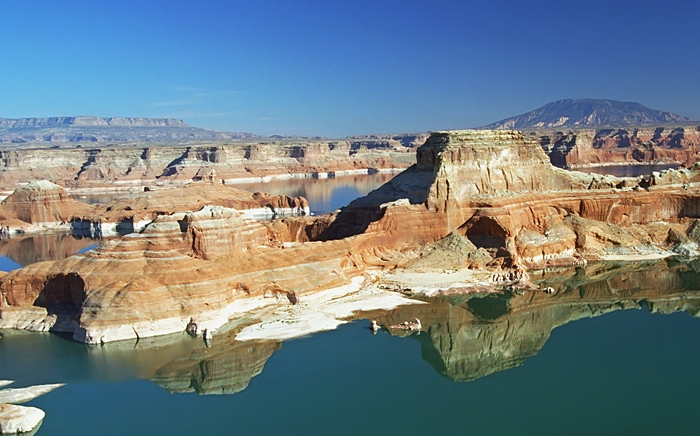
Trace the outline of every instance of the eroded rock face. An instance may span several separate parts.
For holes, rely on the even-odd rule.
[[[6,188],[14,188],[20,184],[43,178],[69,188],[138,190],[144,187],[163,186],[181,186],[195,181],[216,179],[227,184],[258,182],[275,178],[310,177],[324,177],[344,174],[365,173],[369,170],[407,168],[413,161],[414,149],[425,141],[427,134],[352,138],[345,140],[321,140],[317,139],[246,141],[239,143],[235,141],[215,141],[211,144],[135,146],[128,143],[118,147],[97,145],[88,147],[46,148],[40,145],[29,150],[20,148],[0,150],[0,184]]]
[[[695,163],[699,157],[697,147],[700,143],[700,127],[696,124],[687,124],[677,126],[612,128],[606,129],[567,129],[559,131],[533,131],[527,135],[538,139],[555,166],[572,168],[589,166],[639,163],[663,163],[689,166]]]
[[[423,249],[449,236],[455,239],[435,247],[444,252],[459,250],[461,267],[487,271],[485,287],[527,283],[527,269],[540,266],[583,264],[586,260],[631,256],[665,256],[673,250],[687,254],[698,251],[695,235],[700,210],[697,168],[655,176],[652,181],[567,172],[551,165],[538,143],[515,131],[458,131],[434,133],[417,152],[417,163],[380,188],[335,213],[319,217],[288,218],[270,223],[255,222],[220,204],[213,208],[204,189],[198,198],[202,207],[189,212],[166,208],[147,225],[119,242],[108,242],[96,250],[57,262],[33,265],[0,278],[1,327],[72,332],[75,340],[94,343],[182,331],[192,318],[203,329],[214,329],[252,307],[267,304],[292,304],[313,292],[345,285],[368,270],[438,266],[415,260],[434,255]],[[123,200],[119,214],[135,211]],[[134,207],[149,197],[134,199]]]
[[[73,199],[63,188],[49,181],[44,180],[31,182],[18,188],[0,204],[0,223],[5,229],[5,233],[11,233],[15,231],[28,232],[41,229],[65,227],[70,221],[73,214],[88,211],[90,207]]]
[[[116,199],[104,205],[95,205],[87,212],[73,214],[71,222],[75,234],[96,237],[137,232],[142,230],[157,217],[200,210],[204,206],[219,206],[238,210],[252,218],[276,218],[288,216],[306,215],[310,214],[308,201],[302,197],[277,196],[258,192],[252,193],[215,183],[201,182],[178,188],[151,190]]]

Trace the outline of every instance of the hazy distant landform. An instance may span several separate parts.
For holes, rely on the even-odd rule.
[[[691,119],[674,113],[652,109],[635,102],[624,102],[601,99],[565,99],[552,102],[532,111],[484,126],[483,129],[529,129],[562,127],[577,128],[620,127],[654,125],[691,122]]]
[[[96,144],[134,142],[183,142],[209,140],[232,140],[266,138],[252,133],[238,132],[226,132],[193,127],[181,120],[168,118],[110,117],[76,116],[70,117],[31,118],[10,119],[0,118],[0,144],[17,145],[36,143],[92,143]],[[481,127],[481,129],[527,129],[629,127],[634,126],[663,125],[693,122],[690,118],[669,112],[652,109],[638,103],[599,99],[565,99],[549,103],[535,110]],[[308,138],[274,135],[269,139],[327,139],[319,137]],[[348,138],[355,139],[371,139],[387,135],[359,135]]]
[[[254,138],[256,135],[250,133],[236,132],[224,132],[194,127],[190,126],[180,119],[164,118],[113,117],[109,118],[88,116],[70,117],[30,118],[10,119],[0,118],[0,144],[15,144],[45,142],[59,143],[72,142],[87,142],[102,143],[106,142],[161,141],[218,140]]]

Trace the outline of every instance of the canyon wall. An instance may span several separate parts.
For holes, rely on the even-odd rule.
[[[673,127],[666,126],[656,127],[649,126],[643,127],[592,129],[540,130],[527,132],[528,136],[536,138],[550,157],[552,164],[561,167],[572,168],[601,165],[660,163],[690,166],[700,158],[699,150],[700,142],[700,127],[697,123]]]
[[[311,177],[386,169],[406,168],[412,163],[415,147],[422,144],[428,135],[415,135],[367,137],[344,140],[271,140],[235,143],[219,142],[189,145],[167,145],[77,146],[49,148],[42,146],[0,149],[0,187],[10,191],[23,183],[45,179],[68,188],[84,188],[128,189],[160,185],[181,185],[199,180],[214,179],[227,183],[240,183],[262,181],[272,178]]]
[[[231,207],[216,205],[202,191],[177,200],[192,207],[187,210],[158,209],[146,201],[148,195],[121,199],[109,208],[143,215],[156,211],[149,223],[118,241],[106,241],[97,249],[59,261],[32,265],[0,277],[0,327],[70,332],[77,341],[93,343],[179,332],[193,319],[203,328],[213,329],[262,305],[293,304],[320,290],[349,286],[358,277],[380,271],[395,273],[412,268],[417,262],[426,268],[429,252],[439,247],[446,255],[457,254],[454,269],[473,271],[483,289],[495,290],[505,286],[529,286],[528,270],[541,266],[583,264],[586,260],[696,254],[700,240],[700,165],[635,179],[569,172],[552,166],[537,141],[517,131],[452,131],[434,133],[416,153],[416,163],[375,191],[350,203],[338,212],[317,217],[294,217],[268,222],[255,221]],[[432,268],[443,272],[447,267],[437,261]]]

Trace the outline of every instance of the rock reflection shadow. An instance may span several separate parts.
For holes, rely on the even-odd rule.
[[[543,347],[555,328],[578,319],[594,317],[622,309],[640,309],[646,306],[650,311],[667,314],[684,311],[696,317],[700,309],[700,259],[689,262],[667,260],[655,262],[627,264],[617,263],[597,263],[585,268],[538,271],[532,275],[544,286],[552,286],[557,291],[552,296],[538,290],[524,294],[506,293],[502,295],[476,295],[464,301],[464,296],[425,299],[430,304],[401,307],[389,313],[367,313],[368,317],[383,325],[392,325],[407,319],[420,318],[423,324],[423,333],[409,335],[420,342],[422,356],[437,372],[454,381],[470,381],[523,364],[526,358],[537,354]]]
[[[643,263],[596,263],[584,268],[559,269],[536,271],[531,274],[535,282],[555,289],[553,296],[541,291],[526,292],[522,295],[505,291],[501,294],[477,295],[450,295],[424,299],[427,304],[403,306],[391,311],[373,311],[356,314],[355,319],[373,319],[383,326],[397,325],[404,321],[419,318],[422,324],[422,332],[383,330],[395,336],[411,338],[421,343],[421,355],[437,372],[454,381],[470,381],[520,365],[543,348],[555,328],[578,319],[594,317],[618,310],[647,308],[652,312],[671,313],[684,311],[695,317],[700,311],[700,260],[678,261],[670,260]],[[206,394],[233,394],[245,389],[252,378],[260,374],[271,355],[281,347],[281,341],[235,341],[237,328],[215,335],[209,348],[202,339],[175,335],[137,343],[135,352],[133,342],[120,352],[118,343],[92,348],[92,357],[102,354],[113,366],[123,351],[123,361],[129,360],[140,368],[140,376],[150,379],[170,392]],[[134,361],[136,355],[141,356],[139,364]]]

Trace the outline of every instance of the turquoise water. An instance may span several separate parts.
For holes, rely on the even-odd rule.
[[[237,342],[236,328],[216,335],[210,347],[186,334],[88,347],[52,334],[3,331],[0,340],[0,379],[16,380],[15,387],[64,381],[67,385],[28,403],[47,412],[39,435],[112,435],[331,434],[618,435],[695,434],[700,382],[696,369],[700,360],[700,320],[690,315],[700,313],[700,262],[667,261],[633,264],[593,264],[585,269],[557,270],[532,274],[533,278],[558,289],[556,295],[534,294],[425,299],[427,304],[359,314],[356,320],[335,330],[288,341]],[[24,263],[92,248],[91,241],[41,239],[19,245],[21,253],[8,248],[0,261],[0,269],[9,271]],[[419,316],[425,331],[408,335],[385,329],[373,336],[367,328],[370,318],[388,326]],[[346,204],[357,192],[340,188]]]
[[[551,434],[629,434],[642,435],[694,433],[700,385],[697,368],[700,357],[700,320],[690,315],[700,313],[700,263],[671,260],[633,264],[593,264],[584,269],[554,270],[532,275],[557,289],[553,297],[543,293],[461,296],[423,299],[427,303],[359,314],[356,320],[333,331],[287,341],[236,342],[237,327],[215,335],[210,347],[186,334],[88,347],[50,334],[5,331],[0,342],[0,378],[17,380],[16,386],[61,382],[68,385],[30,402],[48,413],[39,435],[312,434]],[[411,335],[385,328],[373,336],[367,327],[371,318],[385,326],[416,317],[421,319],[425,330]]]
[[[570,323],[555,330],[540,353],[525,360],[525,365],[460,384],[438,374],[421,356],[420,336],[409,338],[394,337],[384,332],[372,336],[361,321],[343,326],[337,330],[287,342],[269,358],[262,373],[252,379],[247,389],[234,395],[171,394],[154,383],[104,361],[109,372],[90,359],[87,348],[49,335],[6,335],[0,342],[0,374],[24,384],[64,381],[69,385],[30,402],[48,413],[39,435],[80,435],[271,434],[603,434],[684,434],[695,430],[700,382],[696,369],[699,356],[700,323],[686,314],[652,315],[646,311],[630,310]]]

